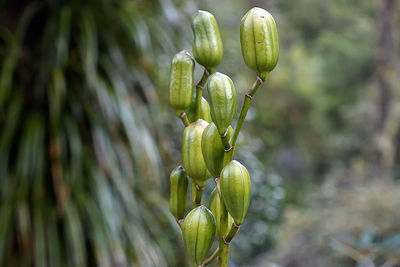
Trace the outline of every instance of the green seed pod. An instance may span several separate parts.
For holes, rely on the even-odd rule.
[[[228,76],[218,72],[216,72],[210,76],[207,85],[207,90],[210,103],[211,115],[212,119],[216,126],[220,135],[223,135],[232,121],[235,113],[236,103],[236,92],[232,80]]]
[[[241,164],[237,161],[233,160],[224,167],[221,173],[220,180],[220,188],[223,200],[229,212],[233,218],[237,225],[240,225],[243,221],[248,209],[250,201],[251,191],[251,185],[249,175],[247,169]]]
[[[211,194],[209,202],[210,211],[211,211],[215,219],[216,225],[216,235],[220,236],[220,199],[218,193],[217,188],[214,188],[213,192]],[[222,234],[225,236],[230,230],[232,226],[233,220],[232,216],[228,213],[228,224],[226,228],[226,232]]]
[[[210,106],[204,97],[202,97],[201,106],[201,110],[200,119],[202,119],[208,122],[211,122]],[[189,121],[194,121],[195,117],[196,99],[197,98],[193,98],[193,100],[190,105],[186,112]]]
[[[183,238],[186,250],[192,262],[196,263],[196,266],[199,266],[205,258],[213,242],[215,234],[216,229],[215,222],[214,218],[211,212],[206,207],[202,205],[192,210],[186,217],[184,221],[182,230],[183,234]]]
[[[182,50],[182,51],[176,54],[173,58],[171,66],[171,70],[169,92],[169,98],[170,104],[179,117],[183,113],[186,108],[188,108],[191,103],[193,97],[194,85],[194,60],[186,50]]]
[[[183,167],[182,166],[178,166],[171,172],[170,177],[170,198],[169,207],[171,212],[177,220],[182,219],[184,216],[188,208],[188,177]]]
[[[213,122],[207,126],[203,132],[202,137],[202,151],[205,162],[208,169],[212,176],[216,178],[220,176],[220,173],[223,167],[224,150],[224,146],[221,140],[221,138],[217,128]],[[228,126],[228,133],[226,138],[229,140],[230,137],[233,132],[232,126]]]
[[[194,56],[197,62],[202,65],[212,73],[217,65],[221,62],[223,54],[223,47],[217,23],[214,17],[211,13],[204,11],[199,10],[192,18],[192,28],[194,36],[193,46],[193,50]]]
[[[278,36],[275,21],[270,13],[263,9],[255,7],[248,11],[242,19],[240,29],[240,38],[243,58],[247,66],[253,70],[254,70],[264,81],[269,72],[273,70],[277,63],[279,55],[279,49]]]
[[[204,130],[208,124],[205,120],[200,119],[190,124],[190,125],[185,128],[183,135],[182,144],[182,155],[183,165],[186,170],[191,179],[201,182],[204,181],[211,177],[211,176],[205,164],[202,153],[201,146],[201,142],[202,134]]]

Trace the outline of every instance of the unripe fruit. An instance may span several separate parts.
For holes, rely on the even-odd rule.
[[[169,207],[171,212],[177,220],[182,219],[187,211],[188,205],[188,177],[183,167],[182,166],[178,166],[171,172],[170,177],[170,198]]]
[[[212,119],[216,126],[220,135],[223,135],[232,121],[235,113],[236,103],[236,94],[234,86],[232,80],[228,76],[218,72],[216,72],[210,76],[207,85],[207,90],[210,103],[211,115]]]
[[[194,56],[197,62],[202,65],[212,73],[217,65],[221,62],[223,54],[223,47],[217,23],[214,17],[211,13],[204,11],[199,10],[193,17],[192,20],[192,28],[194,36],[193,46],[193,50]]]
[[[208,122],[211,122],[210,106],[204,97],[202,97],[200,119],[202,119]],[[186,112],[188,118],[190,122],[194,121],[195,117],[196,107],[196,98],[194,98]]]
[[[247,66],[253,70],[254,70],[264,81],[269,72],[273,70],[277,63],[279,55],[279,49],[278,36],[275,21],[270,13],[263,9],[255,7],[248,11],[242,19],[240,29],[240,38],[243,58]]]
[[[213,122],[207,126],[203,132],[202,137],[202,151],[204,160],[209,171],[214,178],[219,177],[221,171],[223,167],[224,152],[224,146],[217,128]],[[226,137],[228,140],[233,132],[232,126],[228,126],[228,133]]]
[[[216,227],[216,235],[220,236],[220,199],[218,193],[217,188],[214,188],[213,192],[211,194],[209,202],[210,211],[211,211],[215,219]],[[228,213],[228,225],[226,226],[226,230],[223,234],[225,237],[230,230],[232,226],[233,220],[232,216]]]
[[[220,180],[220,188],[223,199],[227,209],[233,218],[236,224],[239,225],[242,223],[249,207],[251,191],[251,185],[249,175],[247,169],[241,164],[237,161],[233,160],[224,167],[221,173]]]
[[[197,181],[205,181],[212,176],[211,175],[208,170],[205,164],[201,148],[201,142],[202,134],[204,130],[208,124],[205,120],[200,119],[190,124],[190,125],[185,128],[183,135],[182,144],[182,155],[183,165],[190,178]]]
[[[170,104],[179,117],[183,113],[186,108],[188,108],[191,103],[193,97],[194,85],[194,60],[186,50],[182,50],[182,51],[176,54],[173,58],[171,66],[171,70],[169,92],[169,100]]]
[[[211,211],[204,206],[199,206],[191,211],[186,217],[183,224],[182,230],[183,234],[183,238],[186,250],[192,262],[196,263],[196,266],[199,266],[205,258],[213,242],[215,234],[216,228],[215,221]]]

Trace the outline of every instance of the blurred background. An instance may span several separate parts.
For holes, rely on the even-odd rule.
[[[280,60],[268,80],[258,92],[240,136],[236,156],[249,170],[253,188],[251,206],[242,228],[231,244],[230,266],[308,266],[400,266],[400,152],[398,142],[400,138],[400,3],[395,0],[270,0],[266,1],[122,0],[32,0],[4,1],[0,3],[0,266],[189,266],[180,231],[168,209],[169,173],[180,161],[182,124],[168,105],[169,65],[174,54],[183,49],[191,50],[192,33],[190,26],[191,15],[199,9],[210,11],[217,18],[224,46],[224,58],[217,70],[229,75],[234,81],[238,96],[238,110],[255,76],[244,64],[240,51],[239,28],[241,17],[253,6],[265,8],[276,18],[280,43]],[[212,187],[211,182],[206,189],[204,200],[205,205]],[[196,79],[200,78],[203,69],[196,66]]]

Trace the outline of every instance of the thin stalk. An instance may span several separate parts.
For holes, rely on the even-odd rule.
[[[233,146],[228,150],[225,150],[223,161],[223,165],[226,166],[229,162],[233,160],[235,149]]]
[[[220,223],[219,246],[219,251],[220,249],[218,260],[218,267],[227,267],[228,265],[229,243],[225,242],[224,236],[223,235],[226,231],[228,224],[228,212],[225,206],[222,196],[220,188],[220,178],[215,179],[217,189],[219,194],[220,202]],[[228,141],[225,134],[222,136],[220,136],[225,148],[224,161],[223,165],[226,166],[230,162],[229,157],[232,155],[233,158],[233,150],[230,144],[226,145],[226,141]]]
[[[201,110],[202,92],[202,90],[210,74],[207,69],[205,69],[201,78],[199,82],[197,83],[196,88],[196,97],[195,116],[195,121],[199,119],[200,118]]]
[[[246,117],[252,99],[255,94],[260,86],[263,84],[263,81],[258,75],[256,80],[253,84],[251,89],[245,94],[245,98],[239,117],[237,124],[237,125],[231,138],[230,142],[233,147],[235,147],[238,135],[240,131]],[[265,81],[267,78],[266,76]]]
[[[189,126],[190,122],[185,112],[183,112],[179,117],[182,121],[185,127]]]
[[[222,142],[224,146],[225,151],[227,151],[231,150],[232,147],[227,137],[228,131],[227,129],[226,132],[222,135],[220,137]]]
[[[228,234],[225,238],[225,242],[228,243],[232,240],[235,235],[236,235],[240,228],[240,225],[238,225],[234,222],[233,221],[232,226],[230,232]]]
[[[200,206],[203,192],[204,191],[204,187],[202,187],[197,184],[192,180],[192,209],[196,208],[196,207]]]
[[[208,264],[210,263],[218,256],[219,252],[219,246],[212,254],[209,258],[205,259],[200,266],[200,267],[204,267]]]

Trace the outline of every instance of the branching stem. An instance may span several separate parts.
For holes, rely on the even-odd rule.
[[[222,142],[224,146],[225,151],[228,151],[232,149],[232,147],[227,137],[228,131],[227,129],[226,132],[222,135],[220,137]]]
[[[232,160],[234,156],[235,148],[238,135],[244,122],[253,97],[258,89],[263,83],[263,81],[258,75],[256,80],[253,84],[250,90],[245,94],[245,98],[239,117],[236,127],[229,142],[228,141],[225,134],[221,137],[222,143],[223,141],[225,151],[224,156],[224,166],[228,164]],[[226,237],[223,236],[223,233],[225,233],[228,225],[228,211],[227,211],[223,200],[221,194],[219,194],[220,198],[220,227],[219,246],[219,250],[218,267],[228,267],[228,262],[229,244],[238,231],[240,226],[235,223],[234,222],[230,231]],[[218,189],[220,186],[219,179],[215,179]]]
[[[204,191],[204,187],[202,187],[197,184],[192,180],[192,209],[197,207],[200,206],[203,192]]]
[[[224,238],[223,233],[225,233],[228,225],[228,212],[225,206],[225,204],[223,200],[220,188],[220,178],[216,178],[215,181],[219,196],[220,200],[220,223],[219,244],[219,249],[218,266],[221,267],[228,267],[228,263],[229,243],[224,242]]]
[[[210,263],[218,256],[219,252],[219,246],[211,255],[210,257],[204,260],[200,266],[201,267],[205,267],[206,265]]]
[[[226,209],[225,205],[221,196],[220,197],[220,230],[219,243],[219,247],[220,253],[219,251],[218,266],[221,267],[226,267],[228,266],[228,262],[229,244],[224,241],[224,237],[223,234],[226,230],[226,229],[228,222],[228,212]]]
[[[231,229],[227,236],[224,239],[225,243],[230,243],[230,242],[237,233],[239,231],[240,227],[240,225],[238,225],[234,222],[233,221]]]
[[[237,125],[231,138],[230,143],[233,147],[235,147],[238,135],[240,131],[246,117],[252,99],[255,94],[260,86],[263,84],[263,81],[258,75],[256,80],[253,84],[251,89],[245,94],[245,99],[242,107],[241,110],[237,124]]]
[[[201,110],[202,94],[202,90],[210,74],[208,70],[206,69],[205,69],[201,78],[199,82],[197,83],[196,88],[196,97],[195,116],[195,121],[199,119],[201,114]]]
[[[185,127],[189,126],[190,122],[185,112],[183,112],[179,117],[182,121]]]

